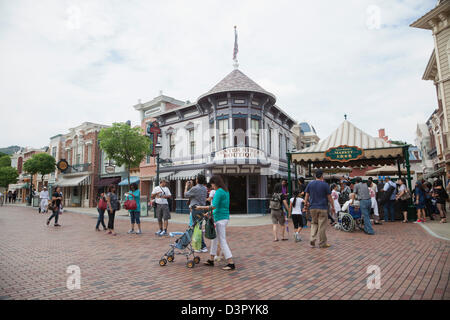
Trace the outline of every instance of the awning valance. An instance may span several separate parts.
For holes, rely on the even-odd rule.
[[[131,176],[130,178],[130,184],[139,183],[140,180],[139,177],[135,176]],[[122,186],[127,186],[129,184],[128,182],[128,178],[125,178],[117,185]]]
[[[97,185],[99,187],[103,187],[113,185],[117,185],[121,180],[121,178],[119,177],[112,177],[110,178],[106,178],[100,179]]]
[[[54,186],[65,187],[71,187],[80,185],[87,184],[89,183],[90,177],[89,175],[82,175],[84,176],[66,177],[62,177],[58,178],[58,180],[54,185]]]
[[[171,177],[171,180],[182,180],[193,179],[197,177],[197,175],[202,174],[203,174],[204,170],[205,169],[195,169],[193,170],[186,170],[180,171]]]
[[[441,168],[440,168],[430,173],[426,174],[424,178],[427,179],[432,178],[436,178],[441,176],[445,174],[445,168],[443,167]]]
[[[381,176],[394,175],[398,175],[398,167],[392,166],[384,166],[382,167],[366,171],[365,175],[368,176]],[[403,175],[407,175],[407,170],[402,168],[401,169],[401,174]],[[412,169],[410,172],[412,174],[416,173]]]

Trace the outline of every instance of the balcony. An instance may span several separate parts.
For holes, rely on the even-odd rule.
[[[437,148],[434,148],[430,150],[429,149],[428,154],[429,158],[431,159],[437,156]]]
[[[62,174],[71,174],[78,173],[89,172],[91,168],[91,163],[87,163],[83,164],[76,164],[69,166],[69,168]]]

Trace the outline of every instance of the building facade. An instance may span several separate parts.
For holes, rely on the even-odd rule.
[[[165,164],[160,170],[160,176],[170,181],[171,192],[175,195],[173,211],[180,213],[188,213],[187,200],[184,196],[184,188],[186,181],[202,173],[209,179],[214,174],[222,175],[230,191],[230,213],[266,213],[268,206],[268,195],[276,182],[287,175],[287,151],[295,148],[295,142],[291,130],[295,123],[285,112],[276,105],[276,97],[262,88],[238,69],[235,69],[208,92],[199,97],[195,103],[185,102],[173,99],[170,105],[159,96],[160,101],[165,103],[164,107],[155,101],[134,106],[140,113],[144,125],[156,118],[161,130],[160,140],[162,147],[160,157]],[[152,165],[151,159],[148,164]]]

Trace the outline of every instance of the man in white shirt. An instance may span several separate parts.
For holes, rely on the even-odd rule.
[[[47,212],[49,196],[49,194],[47,190],[47,187],[44,187],[42,191],[40,192],[39,197],[41,201],[40,202],[40,206],[39,211],[40,213],[44,213]]]
[[[170,199],[172,195],[169,189],[166,185],[167,185],[166,181],[162,179],[159,186],[155,187],[150,198],[155,199],[156,207],[156,214],[160,230],[155,233],[156,235],[161,236],[168,235],[167,230],[168,225],[168,221],[171,217],[167,199]],[[163,219],[164,221],[164,230],[163,227]]]

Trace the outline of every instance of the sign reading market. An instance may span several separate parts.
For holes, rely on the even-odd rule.
[[[352,146],[340,145],[342,146],[335,147],[328,149],[325,153],[325,157],[326,159],[331,161],[346,162],[359,159],[364,156],[363,155],[363,149],[360,148],[356,146]]]
[[[256,158],[260,158],[264,157],[264,153],[260,150],[254,148],[246,147],[231,147],[233,148],[229,148],[222,150],[216,152],[214,160],[224,160],[233,158],[234,159],[238,158],[237,159],[241,158],[246,159]]]

